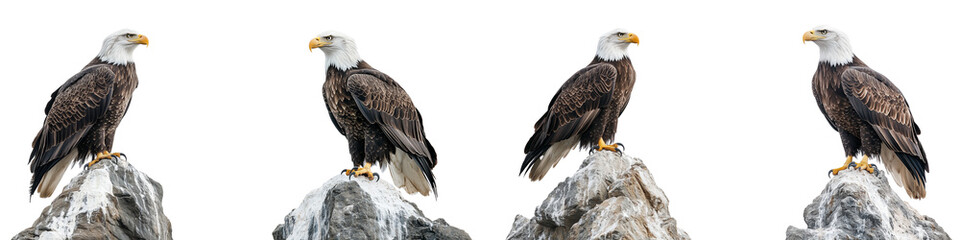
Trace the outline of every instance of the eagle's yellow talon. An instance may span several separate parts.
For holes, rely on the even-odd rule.
[[[868,156],[865,155],[862,161],[856,164],[856,168],[861,170],[865,170],[870,173],[874,173],[875,169],[868,163]]]
[[[369,163],[365,163],[363,167],[357,168],[354,172],[353,170],[353,175],[359,177],[360,175],[364,175],[368,177],[369,180],[374,180],[373,173],[370,169],[371,169],[371,164]]]
[[[598,142],[598,145],[596,149],[594,150],[599,151],[606,150],[610,151],[619,152],[618,147],[619,149],[619,145],[615,143],[611,145],[607,145],[601,137]]]
[[[97,153],[96,157],[91,161],[87,164],[87,167],[90,167],[98,162],[103,159],[109,159],[113,157],[113,155],[107,151],[102,151],[104,152]]]
[[[378,181],[379,179],[379,174],[375,173],[372,172],[370,163],[364,163],[366,164],[362,167],[356,167],[352,169],[346,169],[341,172],[348,176],[354,176],[358,177],[362,175],[366,176],[369,180],[375,180],[375,176]]]
[[[837,175],[839,172],[839,171],[847,169],[852,162],[852,160],[853,156],[847,156],[847,158],[845,162],[841,167],[833,169],[831,171],[833,175]]]

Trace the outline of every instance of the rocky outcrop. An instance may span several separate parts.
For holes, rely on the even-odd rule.
[[[830,181],[820,195],[815,198],[812,203],[805,208],[803,214],[807,229],[801,229],[791,226],[787,229],[786,236],[787,240],[814,239],[951,239],[944,231],[932,218],[922,215],[899,198],[887,181],[886,174],[882,171],[875,175],[865,171],[849,169],[842,171]]]
[[[520,215],[516,216],[507,239],[689,239],[686,233],[678,228],[675,219],[670,216],[667,197],[654,181],[652,175],[640,159],[616,154],[607,150],[589,155],[575,174],[559,184],[536,209],[533,219],[528,219]]]
[[[469,235],[462,230],[448,225],[442,218],[432,221],[424,216],[415,204],[402,199],[398,190],[385,181],[372,181],[357,178],[349,179],[344,175],[338,175],[307,195],[299,207],[286,216],[283,224],[278,225],[273,232],[274,239],[412,239],[470,239]]]
[[[32,226],[24,230],[14,237],[15,240],[24,239],[172,239],[171,223],[163,213],[162,202],[163,191],[161,185],[136,169],[125,160],[102,160],[85,170],[66,185],[60,195],[46,208]]]

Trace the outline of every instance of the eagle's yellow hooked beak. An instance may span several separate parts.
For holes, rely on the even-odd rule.
[[[805,32],[803,35],[803,43],[805,43],[807,41],[812,41],[819,40],[824,38],[826,37],[817,34],[816,31],[812,30],[811,31]]]
[[[639,39],[637,35],[632,33],[627,33],[629,34],[625,37],[619,39],[619,40],[624,41],[626,41],[630,43],[637,43],[635,44],[639,45]]]
[[[319,48],[329,44],[331,43],[322,41],[320,37],[316,37],[310,41],[309,46],[310,51],[312,52],[312,49],[317,48]]]
[[[127,40],[134,43],[141,44],[148,46],[149,46],[149,41],[147,37],[141,34],[136,37],[138,38]]]

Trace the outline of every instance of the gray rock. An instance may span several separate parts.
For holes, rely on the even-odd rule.
[[[812,239],[951,239],[944,231],[932,218],[922,215],[899,198],[891,188],[883,171],[876,175],[859,170],[849,169],[841,172],[831,179],[820,195],[815,198],[813,202],[804,209],[804,219],[808,229],[802,229],[792,226],[787,229],[786,236],[787,240]]]
[[[163,213],[162,202],[163,191],[161,185],[136,169],[125,160],[102,160],[74,178],[65,186],[61,194],[46,208],[32,226],[24,230],[14,237],[15,240],[24,239],[172,239],[171,223]]]
[[[403,199],[395,187],[384,181],[371,181],[364,179],[349,179],[344,175],[338,175],[307,195],[299,207],[286,216],[283,224],[278,225],[273,232],[274,239],[423,239],[470,239],[469,235],[462,230],[448,225],[442,218],[432,221],[425,217],[416,205]]]
[[[556,187],[536,210],[532,220],[517,214],[507,239],[689,239],[688,235],[677,227],[676,220],[670,216],[667,197],[655,183],[651,174],[640,159],[605,151],[592,154],[584,160],[579,170]]]

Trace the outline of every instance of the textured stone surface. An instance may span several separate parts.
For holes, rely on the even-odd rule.
[[[163,191],[161,185],[136,169],[125,160],[102,160],[90,168],[85,170],[66,185],[60,195],[46,208],[32,226],[19,233],[12,239],[172,239],[171,223],[163,213],[162,202]]]
[[[414,204],[403,199],[395,187],[383,181],[376,182],[363,179],[350,179],[343,175],[338,175],[307,195],[299,207],[286,216],[283,224],[278,225],[273,232],[273,239],[470,239],[469,235],[464,231],[448,225],[442,218],[432,221],[426,218]]]
[[[830,180],[825,189],[804,210],[803,214],[807,229],[802,229],[791,226],[787,229],[786,238],[790,240],[811,239],[950,239],[946,232],[932,218],[922,215],[899,198],[891,188],[883,171],[875,175],[860,170],[848,169],[841,172]]]
[[[520,215],[515,217],[508,239],[689,239],[686,233],[678,228],[675,220],[669,214],[667,197],[655,183],[651,174],[640,159],[621,155],[612,152],[604,151],[589,155],[575,174],[559,184],[535,211],[533,219],[528,219]]]

